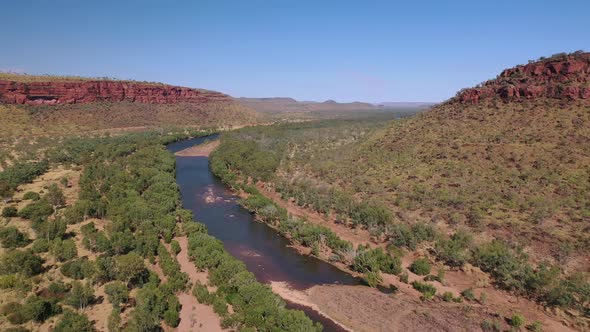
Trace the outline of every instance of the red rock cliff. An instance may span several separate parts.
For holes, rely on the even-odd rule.
[[[217,92],[173,86],[120,81],[87,81],[71,82],[55,81],[26,83],[6,80],[0,80],[0,102],[13,104],[50,105],[88,103],[101,101],[118,102],[125,101],[143,103],[160,103],[193,102],[197,103],[214,101],[231,102],[231,97]]]
[[[590,53],[576,53],[568,55],[561,55],[505,70],[495,79],[488,81],[477,87],[462,90],[449,102],[457,102],[465,104],[476,104],[483,100],[497,98],[506,101],[516,101],[524,99],[546,98],[574,100],[583,99],[590,99]]]

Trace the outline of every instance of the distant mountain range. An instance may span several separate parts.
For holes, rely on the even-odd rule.
[[[324,111],[375,111],[394,108],[424,108],[432,106],[434,103],[418,102],[385,102],[376,104],[364,102],[360,102],[340,103],[333,100],[328,100],[323,102],[307,101],[298,101],[292,98],[286,97],[256,98],[243,98],[235,98],[241,104],[255,109],[260,112],[301,112]]]

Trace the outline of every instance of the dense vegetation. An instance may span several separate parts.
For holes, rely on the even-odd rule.
[[[349,151],[368,146],[360,139],[368,138],[373,145],[376,138],[383,140],[380,123],[336,121],[247,128],[222,135],[220,147],[211,155],[211,169],[226,183],[249,194],[243,203],[263,221],[276,227],[280,232],[294,241],[311,248],[316,255],[326,248],[334,255],[330,259],[345,263],[356,271],[363,272],[372,285],[381,280],[374,272],[400,273],[396,263],[380,264],[378,258],[373,258],[375,269],[355,264],[364,255],[361,248],[354,249],[326,228],[290,218],[285,210],[260,194],[253,184],[260,180],[281,194],[283,198],[332,218],[337,222],[368,229],[376,241],[384,241],[395,247],[413,250],[420,245],[431,247],[434,258],[452,267],[470,263],[489,273],[497,286],[548,304],[587,310],[590,299],[590,286],[583,272],[564,273],[557,264],[547,262],[533,263],[518,243],[501,239],[476,244],[470,229],[481,227],[493,203],[488,199],[461,192],[466,197],[458,197],[458,191],[427,190],[425,186],[409,200],[400,196],[405,194],[402,185],[402,177],[379,179],[372,169],[360,163],[370,156],[372,164],[409,165],[410,151],[405,156],[385,151],[379,147],[369,148],[353,153]],[[418,208],[438,211],[443,208],[452,212],[450,223],[457,229],[449,236],[444,235],[431,223],[424,219],[413,220],[405,211]],[[427,275],[430,271],[429,261],[416,261],[411,268],[415,273]],[[408,126],[417,119],[396,122],[392,127]],[[420,172],[423,168],[414,168],[408,177],[423,176]],[[395,262],[397,249],[384,256]],[[571,203],[585,205],[579,194]],[[572,193],[579,193],[586,185],[584,181]],[[466,209],[468,213],[463,217],[454,211]],[[425,195],[439,201],[434,206]],[[347,174],[341,172],[344,168],[355,171]],[[390,196],[397,197],[392,208]],[[547,208],[547,204],[541,202],[538,208]],[[451,169],[439,170],[448,175]],[[481,208],[481,202],[489,205]],[[470,204],[470,199],[479,205]]]
[[[19,170],[9,168],[0,174],[0,179],[9,179],[12,187],[31,180],[46,170],[49,164],[82,165],[78,199],[67,206],[60,186],[49,185],[42,196],[26,195],[30,202],[16,213],[19,217],[29,221],[35,235],[33,242],[15,227],[4,227],[0,233],[0,241],[6,250],[0,258],[0,285],[4,289],[27,294],[33,290],[33,278],[45,278],[45,264],[57,266],[63,282],[54,283],[36,295],[30,295],[23,304],[18,301],[7,303],[3,311],[11,323],[17,325],[33,320],[40,324],[49,317],[61,315],[55,329],[60,331],[91,330],[93,326],[81,310],[96,303],[95,289],[103,287],[113,308],[108,325],[110,331],[135,331],[158,330],[164,324],[173,327],[178,326],[180,306],[176,294],[189,288],[188,276],[182,272],[176,258],[179,248],[173,237],[185,234],[189,236],[191,256],[199,268],[210,270],[212,284],[218,287],[213,304],[227,327],[256,329],[260,331],[322,330],[301,312],[286,309],[284,302],[267,287],[258,283],[239,261],[227,254],[217,240],[207,235],[205,226],[194,222],[191,212],[181,208],[179,191],[175,181],[175,159],[162,145],[188,136],[203,135],[203,131],[163,135],[155,133],[134,134],[118,137],[74,138],[63,141],[60,146],[44,151],[47,160],[41,170],[34,163]],[[78,236],[83,247],[93,253],[90,257],[79,257],[77,245],[67,229],[80,223]],[[166,277],[164,283],[147,263],[157,261]],[[233,305],[233,314],[221,309],[222,303]],[[132,289],[137,289],[133,302],[128,301]],[[121,316],[123,305],[131,314]],[[169,252],[164,243],[169,243],[173,252]],[[103,221],[107,221],[104,227],[96,226]],[[8,211],[7,215],[14,216],[14,211]],[[234,280],[235,275],[243,276],[238,280]]]

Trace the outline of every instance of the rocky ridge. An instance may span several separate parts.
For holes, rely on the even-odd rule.
[[[448,103],[477,104],[486,100],[500,99],[506,102],[543,98],[569,100],[590,99],[590,53],[578,52],[570,54],[558,54],[548,58],[543,58],[525,65],[520,65],[513,68],[504,70],[497,78],[483,83],[473,88],[464,89],[458,92],[456,96],[450,99]]]
[[[7,80],[0,80],[0,103],[12,104],[43,105],[57,105],[102,102],[129,102],[159,104],[166,104],[182,102],[198,103],[209,102],[232,102],[231,97],[221,93],[205,90],[159,84],[142,83],[123,81],[92,80],[75,82],[70,81],[22,82]]]

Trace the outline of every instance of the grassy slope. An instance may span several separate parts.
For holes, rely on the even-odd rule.
[[[488,230],[495,229],[494,233],[522,242],[541,240],[555,255],[566,244],[575,244],[580,252],[588,249],[587,223],[590,217],[590,198],[587,194],[590,187],[590,114],[587,107],[581,104],[560,105],[556,103],[541,105],[506,104],[471,106],[443,105],[430,112],[409,120],[395,123],[387,129],[377,133],[367,141],[351,147],[347,161],[336,163],[334,171],[327,175],[327,180],[339,182],[343,187],[350,188],[364,196],[377,196],[398,211],[417,210],[430,217],[439,216],[451,224],[466,224],[476,227],[488,226]],[[312,173],[316,173],[322,168],[321,164]]]

